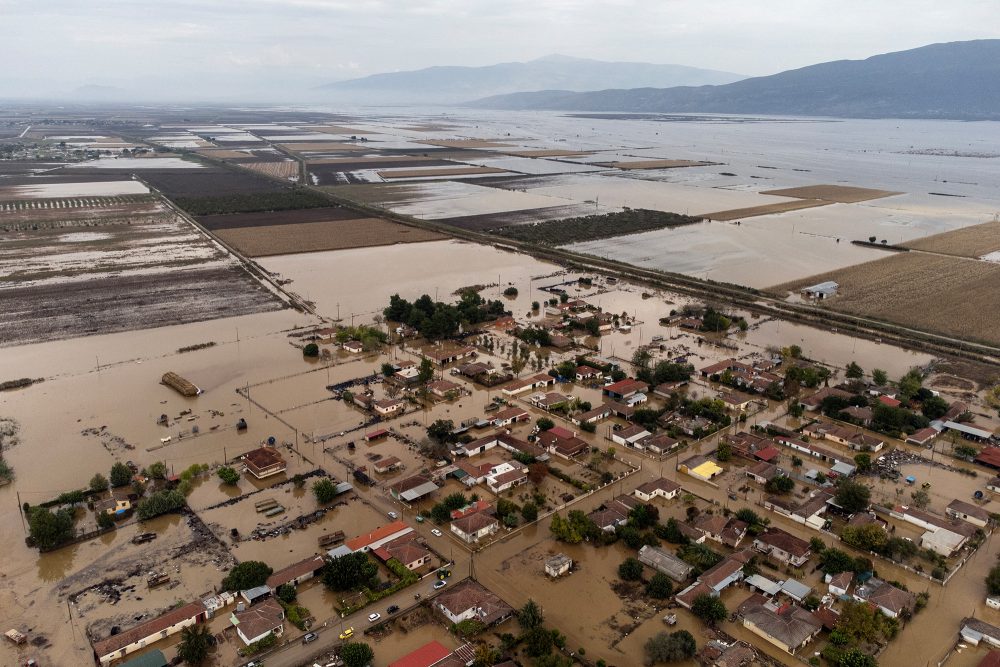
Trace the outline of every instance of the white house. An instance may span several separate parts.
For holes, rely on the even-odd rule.
[[[677,496],[681,490],[681,486],[675,482],[662,477],[657,479],[646,482],[635,489],[634,495],[641,500],[648,502],[657,497],[661,497],[668,500]]]
[[[240,639],[247,645],[263,640],[272,634],[277,637],[282,636],[283,632],[284,609],[275,599],[271,598],[244,611],[237,611],[231,615],[231,622],[236,628]]]
[[[470,544],[490,535],[497,531],[499,527],[499,523],[497,519],[482,512],[478,512],[454,521],[451,524],[451,531],[462,540]]]
[[[493,493],[498,494],[509,489],[527,482],[527,469],[519,464],[515,465],[508,462],[504,462],[494,467],[485,479],[487,485]]]

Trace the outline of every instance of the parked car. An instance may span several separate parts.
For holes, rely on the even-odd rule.
[[[397,513],[393,511],[389,511],[387,514],[388,517],[392,519],[398,519],[398,515]]]
[[[392,606],[388,607],[387,612],[388,614],[392,614],[396,613],[399,609],[399,605],[390,605]]]
[[[352,637],[354,633],[353,626],[344,630],[341,634],[340,632],[339,638],[343,640]]]
[[[314,632],[310,632],[303,636],[302,641],[303,644],[307,644],[312,642],[316,640],[319,636]]]
[[[371,622],[376,622],[376,621],[380,620],[381,616],[379,613],[373,613],[368,616],[368,620]]]
[[[433,589],[437,590],[447,585],[447,581],[445,580],[437,580],[433,585]]]
[[[432,535],[436,536],[437,537],[441,537],[442,533],[439,529],[435,528],[431,530]]]

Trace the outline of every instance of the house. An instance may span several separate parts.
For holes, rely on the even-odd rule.
[[[612,415],[612,409],[607,403],[596,408],[574,415],[570,418],[572,422],[576,424],[591,423],[595,423],[608,418]]]
[[[752,366],[742,363],[732,358],[729,358],[699,369],[700,374],[705,378],[709,378],[716,375],[719,375],[727,371],[733,371],[739,369],[750,371],[753,370]],[[699,321],[698,327],[700,328],[701,322]]]
[[[325,566],[326,562],[321,556],[312,556],[273,573],[268,577],[266,584],[273,595],[281,585],[289,585],[296,587],[301,583],[314,577]]]
[[[570,395],[567,395],[556,392],[548,392],[546,393],[538,393],[531,396],[527,400],[536,407],[548,411],[565,406],[574,398]]]
[[[389,664],[389,667],[431,667],[441,664],[452,655],[452,652],[442,644],[436,641],[432,641],[428,643]]]
[[[100,513],[102,512],[111,515],[121,515],[126,513],[132,509],[132,503],[129,492],[124,489],[112,489],[109,498],[99,501],[95,505],[95,512]]]
[[[711,514],[705,513],[700,515],[692,522],[692,526],[703,533],[707,538],[735,549],[745,535],[748,528],[746,523],[737,519],[725,517],[721,514]]]
[[[108,665],[113,661],[140,650],[154,643],[179,632],[185,627],[204,622],[207,618],[207,612],[201,601],[196,601],[169,611],[150,620],[113,635],[105,639],[94,642],[92,646],[95,658],[102,665]]]
[[[724,473],[723,469],[714,462],[701,455],[694,455],[678,465],[677,470],[696,478],[705,481],[709,481],[714,477]]]
[[[994,432],[979,428],[970,423],[960,423],[952,421],[944,421],[944,430],[952,430],[961,434],[963,438],[976,442],[985,442],[991,440]]]
[[[454,520],[462,518],[478,512],[487,512],[493,506],[489,502],[480,499],[470,503],[463,507],[450,512],[450,519]]]
[[[644,449],[640,443],[646,438],[650,437],[652,434],[640,425],[630,425],[621,429],[611,431],[611,440],[617,444]]]
[[[771,604],[765,604],[752,607],[743,611],[743,624],[747,629],[792,655],[811,641],[822,629],[822,624],[806,609],[793,605],[784,605],[778,608]]]
[[[369,443],[387,436],[390,434],[390,430],[382,428],[384,429],[377,429],[373,431],[365,433],[364,437],[365,441]]]
[[[261,479],[284,472],[287,467],[286,463],[282,456],[274,447],[264,446],[244,454],[242,458],[246,467],[246,471],[253,475],[256,479]]]
[[[499,529],[499,523],[496,518],[482,512],[478,512],[452,522],[451,525],[451,530],[454,534],[467,543],[472,543],[477,542],[482,538],[491,535]]]
[[[344,544],[352,553],[363,552],[369,552],[403,536],[412,533],[413,529],[401,521],[396,521],[385,526],[381,526],[366,534],[347,540]]]
[[[525,483],[528,481],[528,470],[520,464],[516,464],[505,462],[494,467],[490,474],[486,476],[485,480],[487,485],[493,493],[498,495],[507,490]]]
[[[412,362],[407,362],[410,364],[406,365],[401,364],[401,368],[392,375],[393,379],[406,386],[414,385],[419,382],[420,376],[419,368]]]
[[[402,468],[402,462],[399,458],[392,456],[384,457],[373,463],[373,468],[376,473],[385,474],[393,471]]]
[[[546,574],[551,577],[556,578],[570,572],[573,563],[572,559],[564,554],[560,553],[546,560],[544,567]]]
[[[803,297],[811,299],[822,300],[835,296],[840,285],[833,281],[826,281],[818,284],[803,288],[800,291]]]
[[[677,594],[675,599],[681,606],[690,609],[695,599],[701,595],[706,594],[717,598],[721,592],[730,585],[742,579],[744,575],[743,567],[753,555],[745,549],[729,556],[713,567],[701,574],[696,582]]]
[[[364,410],[374,410],[375,396],[365,393],[352,394],[351,399],[354,405]]]
[[[858,423],[863,426],[868,426],[873,418],[873,410],[869,407],[856,406],[852,405],[841,411],[841,414],[843,414],[853,421]]]
[[[428,383],[427,387],[431,394],[439,398],[446,399],[456,396],[461,391],[461,385],[451,381],[442,379]]]
[[[624,400],[635,394],[644,393],[650,388],[647,383],[631,378],[627,378],[602,387],[603,394],[614,400]]]
[[[518,422],[526,421],[530,421],[530,415],[527,410],[517,407],[511,407],[498,412],[494,415],[490,423],[497,427],[503,427],[510,426]]]
[[[565,459],[571,459],[589,451],[591,446],[586,442],[572,434],[568,437],[565,436],[566,430],[559,427],[555,427],[538,435],[538,440],[539,444],[544,447],[551,453],[559,456]]]
[[[973,618],[966,618],[962,620],[960,628],[960,635],[962,640],[977,647],[981,641],[985,641],[988,645],[1000,648],[1000,628],[977,619]]]
[[[390,494],[396,499],[406,503],[412,503],[436,491],[438,487],[430,478],[424,475],[418,474],[397,482],[389,487]]]
[[[651,437],[642,442],[643,446],[649,451],[656,454],[664,454],[678,447],[681,443],[676,439],[664,434],[659,434]]]
[[[825,578],[830,593],[837,596],[846,596],[854,579],[854,572],[847,571],[839,573],[835,575],[826,575]]]
[[[434,607],[439,611],[452,623],[458,623],[464,620],[477,620],[487,626],[499,623],[511,617],[514,613],[514,609],[495,594],[472,579],[466,579],[461,582],[439,594],[433,601]]]
[[[878,608],[882,613],[891,618],[896,618],[905,612],[911,612],[915,609],[916,598],[914,594],[896,587],[873,576],[866,582],[855,590],[853,597],[860,602],[868,602]]]
[[[282,636],[283,632],[284,609],[275,599],[271,598],[246,610],[234,612],[230,618],[232,625],[236,627],[237,633],[246,646],[262,640],[273,634],[276,638]]]
[[[946,514],[950,517],[963,520],[981,528],[986,527],[990,520],[990,513],[981,507],[956,499],[946,507]]]
[[[645,564],[668,576],[676,582],[685,582],[690,576],[694,568],[676,556],[660,548],[644,545],[639,549],[638,559]]]
[[[621,505],[609,507],[602,507],[588,514],[588,518],[592,521],[602,530],[606,532],[612,532],[618,527],[626,524],[629,517],[629,511]]]
[[[347,352],[355,354],[360,353],[364,350],[363,345],[360,341],[353,340],[343,343],[342,348]]]
[[[770,556],[783,563],[797,567],[802,567],[808,560],[811,555],[809,543],[779,528],[769,527],[766,531],[756,537],[753,544],[755,549]]]
[[[825,387],[800,401],[800,405],[805,409],[811,411],[818,411],[822,406],[823,400],[828,397],[837,397],[845,399],[850,399],[852,394],[844,390],[833,387]]]
[[[917,430],[906,438],[906,443],[922,446],[927,446],[938,435],[938,431],[932,427],[928,427]]]
[[[580,382],[597,379],[603,377],[603,373],[597,369],[589,366],[581,365],[576,368],[575,375],[576,380]]]
[[[454,463],[455,469],[450,474],[458,479],[469,488],[477,485],[483,483],[497,464],[490,462],[484,462],[476,463],[466,460],[459,460]],[[460,518],[454,516],[451,518]]]
[[[733,392],[721,392],[718,397],[724,404],[727,410],[733,411],[739,413],[745,412],[749,406],[753,402],[753,398],[744,394]]]
[[[773,441],[768,438],[753,433],[745,432],[740,432],[730,436],[724,436],[723,439],[732,449],[733,453],[747,459],[755,459],[757,452],[773,446]]]
[[[547,374],[538,374],[531,377],[518,380],[515,380],[501,390],[503,394],[509,397],[516,396],[526,391],[553,386],[556,382],[556,378]]]
[[[412,534],[395,540],[384,546],[380,547],[373,552],[383,562],[394,559],[405,566],[409,570],[413,571],[432,561],[432,554],[429,550],[418,543]]]
[[[373,407],[376,413],[383,416],[389,416],[397,414],[402,414],[405,408],[405,401],[401,399],[384,399],[375,401],[374,400]]]
[[[765,461],[761,461],[745,469],[747,477],[762,485],[780,475],[778,467]]]
[[[641,500],[648,502],[657,497],[661,497],[668,500],[677,496],[681,490],[681,486],[673,481],[661,477],[642,484],[634,490],[634,495]]]
[[[886,395],[882,395],[877,398],[877,401],[883,405],[894,408],[900,407],[902,403],[897,399]]]
[[[443,367],[450,363],[469,357],[476,356],[475,348],[468,346],[458,346],[450,344],[439,344],[441,345],[426,347],[421,349],[421,354],[436,364]]]
[[[947,519],[916,508],[901,505],[897,505],[890,510],[890,516],[924,528],[926,532],[921,536],[921,547],[931,549],[947,558],[965,545],[967,541],[973,537],[979,529],[974,525],[960,519]]]
[[[994,477],[986,483],[986,488],[991,491],[995,493],[1000,493],[1000,477]]]
[[[520,439],[505,433],[498,433],[494,436],[498,445],[502,448],[516,455],[525,456],[529,456],[538,461],[546,461],[550,458],[545,448],[535,444]]]
[[[670,399],[674,394],[689,384],[687,380],[679,380],[662,383],[653,388],[653,394],[662,398]]]
[[[974,459],[975,462],[981,465],[995,469],[995,470],[1000,469],[1000,447],[992,446],[988,446],[983,448],[980,452]]]

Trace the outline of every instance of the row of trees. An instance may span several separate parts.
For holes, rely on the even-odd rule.
[[[389,305],[383,312],[387,320],[403,323],[415,329],[427,339],[432,340],[453,336],[458,333],[460,326],[472,325],[497,318],[508,313],[504,303],[498,300],[486,301],[476,292],[472,290],[463,291],[457,304],[449,304],[431,299],[429,295],[423,295],[412,303],[396,294],[391,297]]]

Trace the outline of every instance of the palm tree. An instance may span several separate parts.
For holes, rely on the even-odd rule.
[[[205,661],[209,653],[211,633],[206,624],[196,624],[184,628],[181,632],[181,640],[178,646],[177,654],[187,665],[199,665]]]

